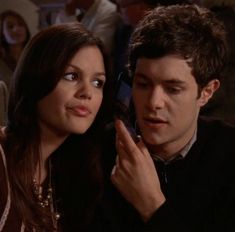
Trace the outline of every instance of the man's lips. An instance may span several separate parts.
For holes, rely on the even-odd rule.
[[[161,118],[147,117],[142,118],[145,119],[143,120],[151,123],[167,123],[167,121]]]
[[[144,117],[143,119],[145,124],[146,124],[151,127],[155,127],[159,128],[157,127],[162,126],[168,123],[166,120],[160,118]]]
[[[81,117],[85,117],[89,115],[90,113],[91,115],[91,110],[87,107],[86,106],[78,105],[79,106],[68,107],[69,112],[70,111],[77,116]]]

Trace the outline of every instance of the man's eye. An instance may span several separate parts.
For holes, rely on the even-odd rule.
[[[93,85],[97,88],[102,88],[104,85],[104,81],[99,79],[97,79],[93,81]]]
[[[181,88],[177,87],[168,87],[167,90],[168,92],[173,94],[177,94],[181,92]]]
[[[70,73],[66,73],[63,77],[64,79],[69,81],[73,81],[78,79],[78,74],[74,72]]]

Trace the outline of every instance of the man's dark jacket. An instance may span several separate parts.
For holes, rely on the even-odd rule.
[[[108,231],[163,232],[213,232],[217,231],[224,232],[235,232],[235,128],[226,125],[219,121],[204,119],[200,119],[198,123],[197,135],[197,139],[184,159],[179,159],[167,164],[160,162],[155,162],[156,169],[158,173],[162,190],[166,196],[166,201],[154,214],[147,224],[143,223],[135,209],[127,203],[112,185],[108,185],[104,199],[103,208],[103,214],[106,222],[109,226]]]

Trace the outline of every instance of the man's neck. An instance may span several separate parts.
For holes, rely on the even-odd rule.
[[[162,159],[163,160],[168,161],[166,160],[171,160],[180,155],[184,158],[196,140],[197,136],[197,128],[195,128],[192,134],[189,135],[191,136],[186,137],[171,143],[158,145],[154,146],[155,145],[147,145],[149,151],[152,156],[156,156]]]

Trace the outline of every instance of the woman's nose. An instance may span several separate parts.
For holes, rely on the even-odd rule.
[[[76,92],[76,97],[78,98],[87,99],[91,99],[92,97],[92,88],[90,84],[91,83],[86,83],[85,82],[81,83],[81,84]]]

